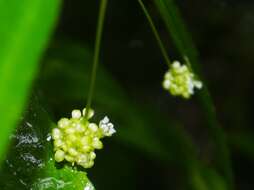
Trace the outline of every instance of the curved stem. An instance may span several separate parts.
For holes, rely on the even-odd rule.
[[[199,96],[200,101],[202,106],[203,113],[207,122],[208,131],[213,140],[215,145],[214,160],[216,168],[225,179],[227,183],[230,190],[234,188],[233,180],[234,176],[233,175],[232,165],[230,155],[230,150],[227,142],[226,135],[218,120],[217,115],[213,101],[207,86],[203,77],[202,78],[201,66],[198,59],[198,52],[190,35],[186,27],[182,17],[178,9],[173,0],[153,0],[157,7],[176,46],[176,47],[182,55],[183,57],[187,56],[192,67],[194,73],[198,73],[195,75],[202,79],[204,85],[203,90],[200,91]]]
[[[95,46],[94,52],[93,65],[91,79],[88,95],[87,103],[86,108],[85,118],[88,119],[88,116],[89,110],[91,106],[93,96],[97,70],[99,60],[101,41],[102,35],[104,23],[106,10],[107,4],[107,0],[101,0],[98,19],[96,35]]]
[[[159,48],[160,48],[164,58],[166,62],[169,67],[171,66],[171,62],[168,55],[165,47],[164,44],[163,44],[158,32],[152,19],[148,11],[142,1],[143,0],[138,0],[139,3],[148,21],[153,32],[159,46]]]

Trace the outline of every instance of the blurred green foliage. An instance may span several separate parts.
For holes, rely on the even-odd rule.
[[[11,1],[5,0],[0,0],[0,16],[1,20],[0,25],[0,40],[1,44],[0,49],[0,106],[1,124],[2,126],[0,136],[1,141],[0,146],[0,162],[3,159],[9,137],[15,126],[25,104],[31,84],[35,76],[39,59],[47,44],[47,42],[53,28],[58,12],[60,1],[58,0],[32,0],[24,1],[15,0]]]

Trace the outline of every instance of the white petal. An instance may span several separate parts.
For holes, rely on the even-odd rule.
[[[109,119],[106,115],[100,122],[101,124],[105,124],[109,123]]]

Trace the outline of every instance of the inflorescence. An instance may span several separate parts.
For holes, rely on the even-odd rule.
[[[52,130],[52,136],[54,143],[54,149],[55,153],[54,157],[57,162],[61,162],[65,160],[72,163],[72,165],[76,164],[81,166],[85,168],[91,168],[94,164],[94,160],[96,156],[95,149],[102,149],[104,144],[100,141],[104,137],[109,137],[113,135],[116,131],[113,125],[109,120],[107,116],[100,121],[98,125],[89,121],[94,115],[94,111],[90,109],[88,114],[88,118],[85,118],[86,113],[86,109],[84,108],[82,114],[80,110],[72,110],[72,117],[69,119],[67,118],[63,118],[58,121],[58,127]]]
[[[190,96],[194,94],[194,88],[201,89],[202,87],[202,82],[196,79],[195,75],[194,75],[186,65],[181,65],[179,61],[174,61],[170,69],[165,73],[164,78],[163,84],[163,88],[167,90],[174,96],[181,96],[187,99],[191,97]]]

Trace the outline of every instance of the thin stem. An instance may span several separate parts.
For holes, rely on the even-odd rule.
[[[168,55],[165,47],[164,44],[163,44],[158,32],[152,19],[148,11],[142,1],[143,0],[138,0],[139,3],[148,21],[153,32],[159,46],[159,48],[160,48],[164,58],[166,62],[169,67],[171,66],[171,62]]]
[[[205,118],[207,122],[207,126],[211,135],[214,140],[215,147],[214,158],[217,170],[219,171],[226,180],[229,188],[229,190],[233,189],[233,176],[232,165],[230,157],[230,149],[229,149],[225,133],[218,120],[214,104],[211,96],[207,86],[203,77],[199,77],[202,79],[204,85],[203,90],[200,91],[199,96]],[[176,46],[182,55],[188,57],[189,62],[192,66],[193,70],[197,75],[201,76],[200,64],[198,60],[198,52],[193,42],[189,33],[186,28],[185,24],[176,5],[175,5],[174,1],[158,0],[154,0],[155,3],[163,18],[168,30],[171,35],[174,42]]]
[[[101,41],[102,35],[104,23],[106,10],[107,6],[107,0],[101,0],[98,19],[96,35],[95,46],[94,52],[93,65],[91,79],[90,85],[89,89],[87,102],[86,109],[87,110],[84,117],[87,119],[88,119],[89,112],[91,105],[93,96],[97,70],[99,60]]]

